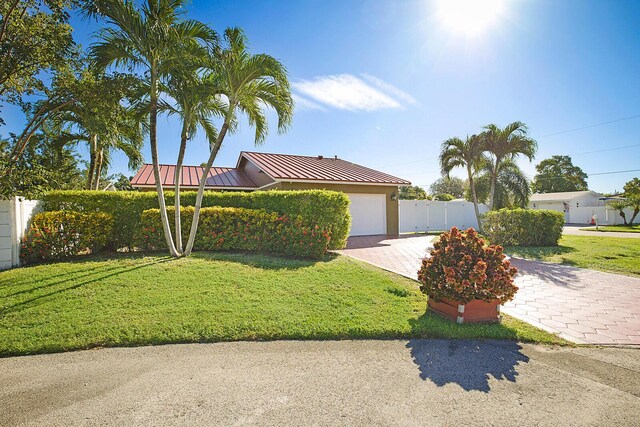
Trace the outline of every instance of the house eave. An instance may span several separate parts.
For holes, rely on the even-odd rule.
[[[204,190],[209,190],[213,191],[220,190],[235,190],[250,191],[254,191],[259,189],[259,187],[235,187],[205,186]],[[148,185],[132,184],[132,187],[136,188],[145,189],[156,189],[156,184]],[[200,188],[197,186],[185,186],[181,185],[180,188],[182,190],[197,190]],[[175,187],[172,185],[163,185],[163,189],[167,190],[171,190]]]

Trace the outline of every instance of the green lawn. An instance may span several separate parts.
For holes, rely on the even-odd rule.
[[[435,337],[442,338],[494,338],[553,343],[564,343],[558,338],[507,316],[500,325],[456,325],[425,312],[426,302],[415,282],[348,258],[337,256],[321,262],[303,261],[252,255],[199,253],[189,258],[176,260],[161,256],[121,255],[89,258],[0,272],[0,356],[61,351],[102,346],[130,346],[152,344],[241,340],[379,338]]]
[[[596,230],[595,226],[586,228],[581,228],[581,230],[589,231],[612,232],[621,232],[640,233],[640,224],[635,224],[633,225],[623,225],[603,226],[599,226],[597,230]]]
[[[505,247],[505,252],[511,255],[571,265],[579,267],[624,274],[632,276],[640,276],[640,239],[628,238],[600,237],[564,235],[560,241],[558,247]]]

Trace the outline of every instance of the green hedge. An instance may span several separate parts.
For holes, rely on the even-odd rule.
[[[551,210],[513,209],[503,209],[487,212],[482,219],[483,232],[492,244],[498,244],[506,246],[556,246],[562,234],[564,223],[564,217],[563,213]]]
[[[349,200],[345,193],[323,190],[285,191],[274,190],[250,192],[206,192],[203,201],[203,207],[238,207],[250,209],[262,209],[268,212],[275,212],[293,217],[301,216],[306,221],[331,232],[332,238],[328,249],[339,249],[345,246],[350,227]],[[113,215],[114,221],[113,237],[108,244],[114,248],[132,248],[141,228],[141,216],[143,211],[158,208],[157,192],[58,191],[51,191],[43,197],[45,210],[70,210],[84,212],[92,211],[105,212]],[[181,192],[181,206],[194,206],[196,197],[196,192]],[[173,205],[174,192],[165,192],[167,205]]]
[[[71,211],[50,211],[36,214],[32,219],[31,227],[22,241],[20,255],[22,260],[25,264],[36,262],[52,260],[77,255],[82,253],[97,252],[105,247],[112,233],[113,217],[109,214],[98,212],[83,213]]]
[[[301,258],[321,258],[327,251],[332,232],[306,222],[301,216],[293,217],[263,210],[235,208],[208,207],[201,209],[198,231],[194,246],[195,250],[243,250],[274,254],[278,254]],[[142,212],[142,231],[139,246],[147,250],[165,249],[166,245],[162,229],[159,209],[153,209]],[[194,207],[182,207],[181,212],[183,236],[188,236],[193,216]],[[172,206],[166,210],[173,226],[174,210]]]

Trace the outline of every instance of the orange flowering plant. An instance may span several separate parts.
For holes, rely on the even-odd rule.
[[[330,246],[332,236],[331,229],[322,227],[299,216],[293,216],[260,210],[240,208],[207,207],[202,209],[195,244],[195,250],[220,251],[249,251],[283,255],[300,258],[321,258],[327,251]],[[165,247],[158,208],[143,211],[142,218],[142,227],[139,245],[143,250],[159,250]],[[193,215],[193,207],[181,207],[183,235],[188,235]],[[168,207],[167,211],[173,228],[175,211],[173,207]]]
[[[512,299],[518,289],[513,280],[517,272],[516,268],[512,267],[503,252],[503,247],[496,245],[486,246],[484,239],[480,238],[472,227],[463,232],[454,227],[449,231],[440,235],[439,241],[435,243],[430,257],[424,260],[418,274],[422,292],[437,301],[445,298],[465,304],[473,300],[480,300],[489,302],[498,300],[502,304]]]
[[[31,263],[59,259],[84,253],[97,252],[104,248],[111,235],[113,224],[113,217],[109,214],[98,212],[51,211],[34,214],[30,228],[26,235],[22,240],[20,254],[21,260],[26,264]]]

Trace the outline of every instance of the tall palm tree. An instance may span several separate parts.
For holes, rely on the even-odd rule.
[[[495,196],[496,184],[500,170],[505,160],[513,160],[520,155],[524,155],[531,161],[534,157],[537,150],[537,145],[536,141],[528,136],[528,130],[526,125],[521,122],[517,121],[508,125],[503,129],[494,124],[491,124],[484,127],[485,131],[481,134],[487,151],[493,156],[493,169],[491,173],[491,187],[489,197],[489,208],[493,210]]]
[[[184,255],[189,255],[193,249],[206,181],[210,170],[227,133],[235,130],[239,113],[244,113],[250,125],[255,128],[255,144],[262,144],[268,134],[268,124],[265,115],[264,107],[271,107],[278,115],[278,129],[280,133],[286,131],[291,122],[293,113],[293,102],[286,70],[281,63],[271,56],[264,54],[251,54],[247,51],[245,34],[238,28],[228,28],[224,35],[227,46],[223,49],[216,49],[211,56],[211,72],[207,77],[217,92],[222,95],[225,103],[225,111],[224,120],[217,137],[211,147],[210,155],[205,167],[199,184],[191,230]]]
[[[162,225],[167,245],[172,256],[179,256],[170,229],[159,169],[157,139],[157,119],[160,81],[183,62],[186,54],[190,54],[215,39],[213,30],[198,21],[182,19],[184,0],[146,0],[140,8],[131,0],[95,0],[85,5],[85,10],[89,16],[99,16],[105,19],[108,26],[97,33],[98,41],[91,45],[90,52],[92,59],[103,68],[111,65],[128,67],[141,72],[147,87],[149,127],[149,139]]]
[[[484,154],[484,146],[482,138],[476,134],[471,136],[467,136],[465,140],[456,137],[445,140],[442,144],[441,151],[439,159],[442,175],[449,177],[452,170],[458,167],[465,168],[473,201],[475,213],[477,220],[479,229],[481,229],[481,223],[475,181],[474,179],[477,172],[487,160]]]
[[[507,207],[519,207],[524,208],[527,206],[531,193],[531,189],[529,181],[524,173],[516,163],[510,159],[505,159],[499,170],[495,188],[494,199],[494,208],[499,209]],[[494,169],[493,161],[491,160],[483,165],[476,180],[476,191],[478,196],[478,200],[485,203],[488,200],[491,186],[491,174]]]
[[[224,117],[225,106],[216,93],[215,88],[210,81],[204,81],[196,71],[195,67],[188,66],[181,70],[174,72],[163,86],[162,91],[168,95],[174,102],[161,101],[159,105],[160,110],[179,117],[182,123],[180,137],[179,153],[177,158],[174,185],[174,206],[178,207],[181,205],[180,198],[180,185],[182,173],[182,169],[187,142],[194,137],[198,129],[202,129],[210,144],[214,143],[218,135],[217,130],[210,118],[217,116]],[[175,209],[175,242],[178,252],[183,253],[180,209]]]

